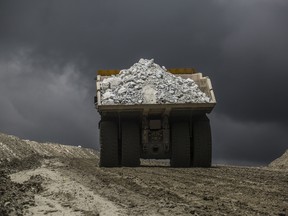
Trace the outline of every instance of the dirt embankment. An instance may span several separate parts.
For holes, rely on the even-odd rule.
[[[286,152],[280,157],[271,162],[269,165],[270,168],[279,169],[287,170],[288,172],[288,150],[286,150]]]
[[[27,158],[10,159],[1,165],[0,178],[0,215],[105,215],[212,215],[276,215],[281,216],[288,215],[288,171],[271,168],[217,166],[210,168],[169,168],[167,162],[142,161],[142,166],[137,168],[98,168],[99,158],[92,150],[90,156],[71,157],[47,156],[37,154]],[[68,146],[57,150],[57,154],[65,149],[70,150]]]
[[[53,212],[60,213],[51,206],[50,209],[43,209],[39,212],[33,213],[32,209],[38,209],[39,206],[46,206],[43,204],[39,203],[39,198],[43,192],[50,188],[49,182],[49,178],[46,176],[49,170],[43,170],[43,165],[44,161],[57,160],[56,157],[67,158],[96,158],[97,152],[91,149],[87,149],[79,147],[62,145],[51,143],[39,143],[32,141],[19,139],[18,137],[13,136],[0,133],[0,216],[11,215],[30,215],[35,213],[35,215],[50,214]],[[35,173],[33,173],[34,170],[39,170]],[[61,182],[65,182],[63,178]],[[65,215],[65,211],[61,212]],[[61,180],[57,179],[56,182]]]
[[[0,164],[3,163],[8,162],[14,159],[21,159],[30,157],[34,155],[45,157],[61,157],[84,158],[94,158],[97,153],[95,150],[89,149],[73,146],[64,145],[52,143],[40,143],[33,141],[27,140],[23,140],[15,136],[9,135],[4,134],[0,133]]]

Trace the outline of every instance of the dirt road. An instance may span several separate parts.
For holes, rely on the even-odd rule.
[[[0,133],[0,216],[13,215],[49,215],[53,216],[64,215],[102,215],[211,215],[276,215],[281,216],[288,215],[288,181],[287,152],[280,158],[273,162],[269,168],[218,166],[210,168],[170,168],[167,161],[141,161],[141,167],[135,168],[99,168],[99,155],[95,150],[78,147],[47,143],[39,143]]]
[[[230,167],[218,166],[211,168],[174,168],[166,167],[166,163],[144,162],[141,168],[98,168],[98,158],[42,158],[33,159],[40,161],[37,166],[10,174],[11,180],[16,184],[29,185],[33,180],[38,179],[38,190],[32,191],[34,196],[34,202],[30,200],[21,211],[24,215],[288,215],[288,172],[279,170],[272,170],[261,168]],[[11,204],[6,202],[6,209]]]

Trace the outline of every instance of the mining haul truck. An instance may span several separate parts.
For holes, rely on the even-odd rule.
[[[135,167],[140,166],[140,158],[145,159],[170,159],[170,165],[173,167],[211,167],[212,150],[210,122],[206,114],[210,113],[215,106],[216,102],[210,79],[192,69],[168,69],[168,71],[183,78],[189,78],[195,81],[201,91],[211,98],[210,103],[192,103],[154,104],[145,104],[125,105],[119,104],[107,105],[101,104],[100,81],[112,75],[120,72],[116,70],[99,70],[96,80],[96,95],[94,99],[95,106],[101,116],[101,121],[99,122],[100,136],[100,167],[115,167],[120,166]]]

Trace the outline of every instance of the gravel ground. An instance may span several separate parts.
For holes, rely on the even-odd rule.
[[[225,166],[216,166],[212,168],[170,168],[162,165],[158,166],[156,161],[153,166],[144,166],[137,168],[98,168],[98,159],[75,160],[65,161],[68,165],[68,169],[63,170],[66,175],[74,175],[78,181],[117,204],[127,211],[127,215],[288,215],[288,173],[284,171],[270,170],[262,168],[233,167]]]
[[[57,157],[33,155],[27,158],[11,159],[0,165],[0,215],[110,215],[249,215],[276,215],[281,216],[288,215],[288,170],[282,169],[253,167],[217,166],[210,168],[170,168],[167,161],[143,160],[139,168],[102,168],[98,167],[99,159],[96,153],[93,158],[89,153],[89,157]]]

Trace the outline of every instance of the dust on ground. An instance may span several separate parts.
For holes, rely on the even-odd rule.
[[[170,168],[167,161],[142,160],[142,167],[134,168],[98,168],[99,156],[93,151],[88,157],[80,156],[82,153],[76,157],[64,155],[51,156],[35,154],[27,158],[10,159],[0,164],[0,215],[140,215],[276,215],[281,216],[288,215],[288,172],[284,170],[271,168],[216,166],[209,168]],[[69,146],[64,148],[69,150]]]

